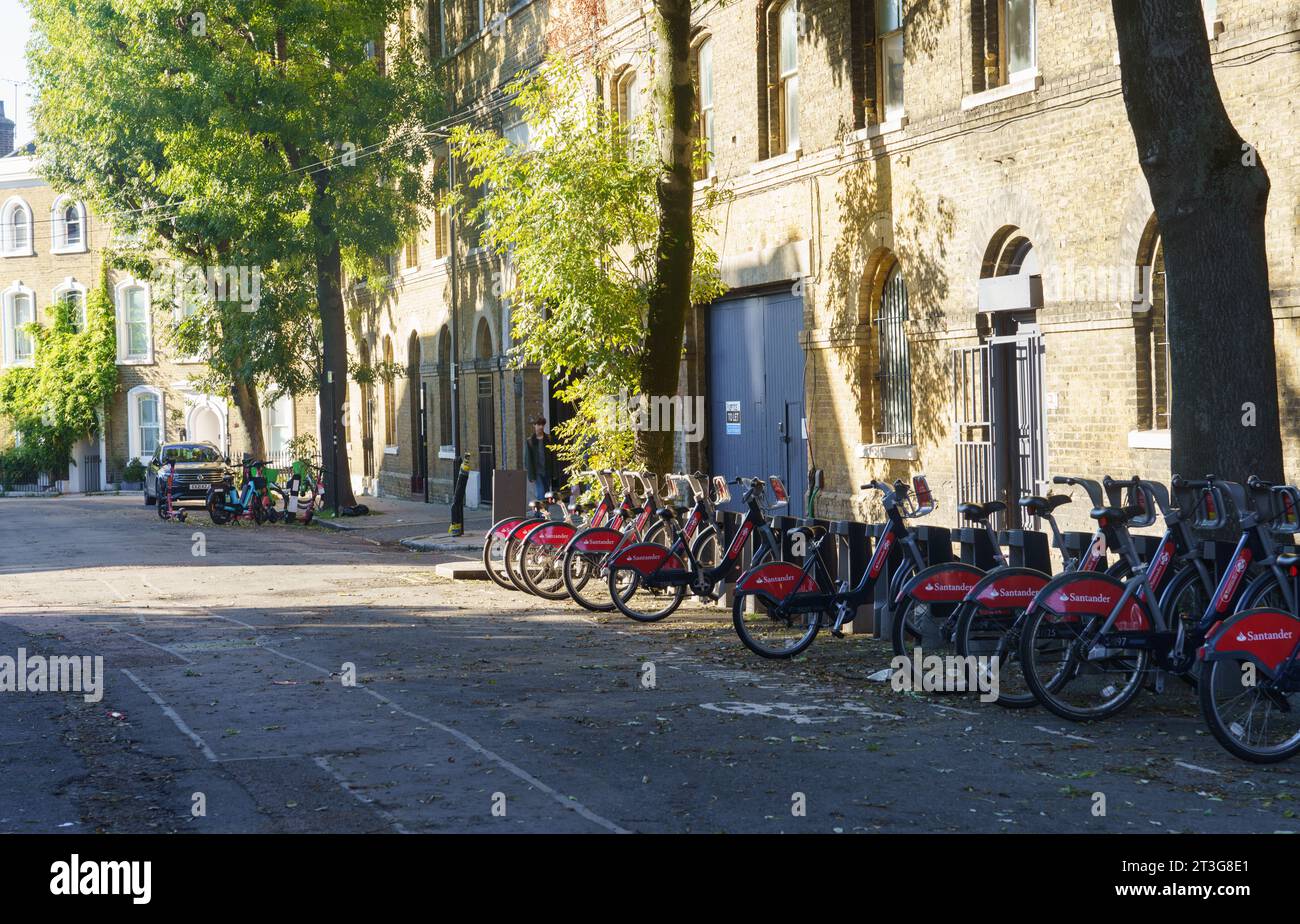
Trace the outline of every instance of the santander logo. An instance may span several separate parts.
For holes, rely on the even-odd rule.
[[[1249,630],[1239,632],[1235,641],[1242,642],[1269,641],[1276,641],[1289,640],[1293,637],[1293,633],[1289,630],[1282,629],[1277,631],[1260,632]]]
[[[991,598],[999,598],[1003,597],[1018,598],[1030,598],[1036,596],[1038,590],[1034,588],[1013,588],[1001,589],[997,587],[992,587],[987,591],[987,596]]]
[[[1066,592],[1062,592],[1057,596],[1060,603],[1107,603],[1111,601],[1109,595],[1103,594],[1073,594]]]
[[[958,584],[929,582],[925,586],[925,590],[930,591],[940,591],[965,592],[969,591],[973,584]]]

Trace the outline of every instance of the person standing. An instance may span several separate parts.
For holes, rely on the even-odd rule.
[[[540,501],[544,496],[556,484],[558,468],[550,434],[546,432],[546,419],[540,415],[533,422],[533,434],[527,438],[524,452],[527,476],[534,484],[535,498]]]

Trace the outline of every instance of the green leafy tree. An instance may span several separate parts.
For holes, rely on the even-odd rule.
[[[555,428],[563,457],[587,467],[628,467],[636,459],[664,471],[671,465],[671,434],[667,432],[668,460],[656,458],[641,445],[622,400],[640,394],[675,395],[682,348],[680,332],[675,342],[658,337],[652,318],[657,294],[663,219],[657,188],[661,166],[651,118],[636,126],[620,126],[602,104],[584,90],[580,72],[571,61],[555,57],[536,74],[519,79],[507,89],[530,127],[532,140],[527,148],[516,147],[493,131],[461,125],[452,134],[452,149],[470,168],[476,196],[462,196],[460,206],[469,221],[480,223],[484,245],[508,257],[513,276],[512,317],[518,360],[534,364],[557,383],[557,397],[576,406],[576,416]],[[709,302],[723,292],[715,254],[707,247],[693,247],[687,305]],[[646,373],[659,362],[671,368],[671,380],[658,393],[645,390],[660,381]],[[691,216],[692,235],[711,228],[711,202]]]
[[[33,323],[26,326],[34,341],[33,365],[12,367],[0,376],[0,415],[8,419],[21,439],[21,447],[15,456],[29,473],[44,473],[56,478],[72,460],[72,449],[77,441],[99,429],[99,416],[117,387],[115,325],[111,300],[102,289],[95,289],[86,298],[84,325],[75,304],[64,299],[51,306],[49,324]]]
[[[412,7],[403,0],[213,0],[194,12],[166,0],[28,0],[35,25],[30,64],[40,93],[36,119],[41,157],[52,183],[81,194],[147,251],[159,241],[167,258],[260,268],[273,277],[262,294],[274,293],[249,319],[234,317],[232,303],[215,302],[191,335],[215,345],[214,374],[232,382],[242,414],[257,406],[237,393],[263,376],[288,389],[306,377],[334,382],[322,404],[321,439],[326,448],[343,429],[348,363],[342,277],[345,267],[360,276],[420,228],[434,186],[430,169],[437,138],[423,128],[442,114],[438,73],[421,36],[403,24]],[[342,505],[353,503],[346,453],[339,453],[334,478]],[[304,295],[315,308],[310,323],[299,312]]]

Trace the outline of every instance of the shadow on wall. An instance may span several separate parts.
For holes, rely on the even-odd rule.
[[[853,478],[855,483],[828,484],[828,503],[861,518],[880,515],[875,497],[865,500],[857,494],[857,444],[875,444],[884,429],[880,311],[887,281],[896,273],[901,275],[906,294],[907,316],[906,325],[911,404],[911,443],[918,447],[946,444],[949,428],[950,370],[947,344],[929,335],[945,330],[943,310],[950,289],[946,266],[955,226],[955,210],[944,198],[929,202],[913,189],[900,204],[893,201],[891,162],[878,151],[843,172],[835,198],[840,220],[840,236],[828,256],[824,284],[825,304],[818,322],[827,346],[813,352],[812,389],[830,389],[839,403],[852,408],[853,416],[818,415],[814,461],[837,478]],[[919,468],[915,461],[881,459],[866,463],[869,475],[884,479],[907,478]]]

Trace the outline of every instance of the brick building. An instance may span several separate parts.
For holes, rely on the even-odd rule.
[[[88,435],[75,448],[64,491],[95,490],[119,482],[125,465],[133,458],[148,462],[159,444],[184,438],[207,441],[236,456],[249,445],[233,405],[222,396],[207,395],[192,382],[205,371],[202,358],[185,356],[171,343],[170,332],[179,317],[174,306],[148,282],[109,269],[106,281],[104,251],[110,240],[111,229],[78,201],[53,189],[38,174],[33,156],[0,157],[0,338],[3,342],[0,369],[32,361],[33,343],[23,324],[46,320],[48,307],[65,298],[84,302],[87,293],[104,285],[111,294],[116,316],[118,387],[102,418],[101,433]],[[263,408],[263,427],[268,449],[274,456],[295,434],[316,432],[316,402],[312,399],[282,397]],[[9,435],[0,431],[0,444],[8,441]]]
[[[699,3],[694,41],[700,123],[714,158],[699,187],[716,184],[731,194],[718,215],[716,246],[729,293],[692,314],[682,391],[706,398],[707,439],[690,450],[689,464],[732,475],[778,473],[800,494],[810,465],[825,471],[819,515],[861,515],[859,483],[926,471],[941,504],[1045,490],[1052,474],[1169,476],[1169,393],[1161,241],[1121,96],[1116,38],[1110,5],[1099,0],[787,0]],[[436,494],[445,493],[451,473],[449,359],[460,357],[460,436],[476,467],[517,467],[524,419],[547,407],[545,382],[533,371],[505,368],[510,313],[493,286],[507,268],[437,219],[424,239],[398,258],[394,284],[366,314],[362,349],[419,366],[419,373],[369,395],[354,385],[352,437],[385,427],[384,441],[352,441],[354,469],[384,491],[411,494],[413,476],[426,471]],[[1297,410],[1296,320],[1300,307],[1294,208],[1300,179],[1300,149],[1295,144],[1300,11],[1259,0],[1207,0],[1203,7],[1220,89],[1234,125],[1257,149],[1273,180],[1267,229],[1284,422]],[[506,134],[527,135],[499,103],[498,87],[540,58],[551,3],[445,0],[420,12],[434,50],[452,59],[457,112],[476,111]],[[603,36],[610,67],[592,80],[619,114],[650,106],[652,26],[642,3],[608,0]],[[418,453],[418,382],[425,392],[427,465]],[[1300,430],[1284,433],[1288,463],[1299,461]]]

